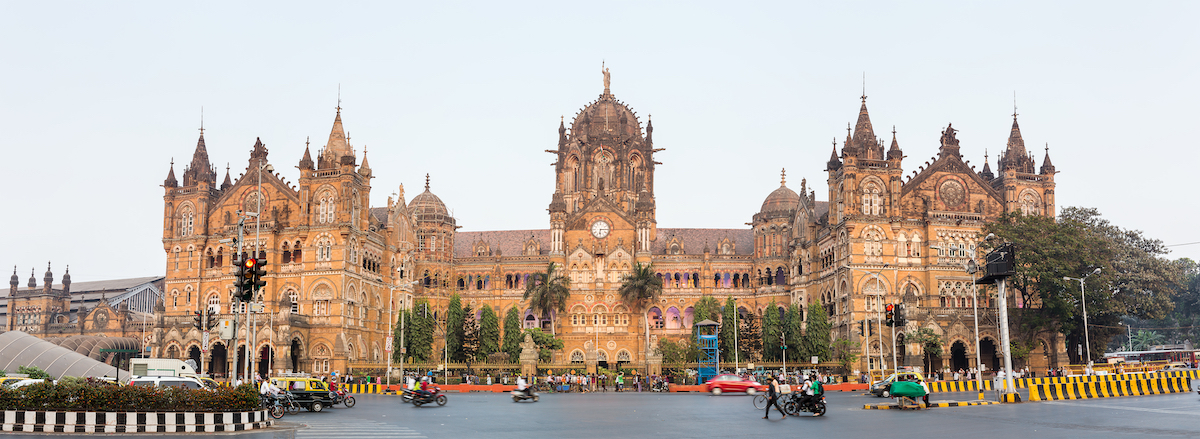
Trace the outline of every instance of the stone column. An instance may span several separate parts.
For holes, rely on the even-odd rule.
[[[526,333],[524,340],[520,345],[521,351],[519,360],[521,367],[522,375],[529,376],[537,375],[537,365],[539,354],[538,349],[530,334]]]

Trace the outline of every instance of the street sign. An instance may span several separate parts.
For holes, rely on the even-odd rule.
[[[393,340],[392,338],[386,338],[385,341],[385,352],[389,352],[388,353],[392,352],[392,348]]]
[[[819,357],[817,356],[812,356],[811,359],[811,363],[814,364],[818,364],[819,362]]]
[[[206,332],[202,334],[202,348],[203,346],[205,351],[206,349],[209,344],[210,338],[209,340],[210,334]]]

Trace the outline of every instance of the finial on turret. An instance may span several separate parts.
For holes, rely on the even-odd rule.
[[[785,186],[786,184],[786,170],[785,168],[781,168],[781,186]]]
[[[1014,113],[1011,115],[1014,117],[1014,121],[1016,120],[1018,115],[1017,110],[1016,98],[1016,94],[1015,90],[1013,94],[1014,98]]]
[[[430,187],[430,177],[428,173],[426,175],[425,190],[428,191]]]

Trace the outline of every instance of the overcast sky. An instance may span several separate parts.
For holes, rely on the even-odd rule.
[[[653,115],[658,161],[656,188],[659,227],[740,228],[750,221],[787,167],[789,188],[798,189],[802,178],[826,200],[825,167],[834,137],[840,143],[857,114],[864,83],[876,135],[887,139],[894,124],[908,174],[936,155],[940,130],[953,122],[965,156],[977,169],[1003,149],[1010,130],[1014,91],[1024,138],[1040,167],[1046,143],[1057,170],[1057,206],[1093,206],[1114,223],[1173,245],[1198,242],[1195,176],[1200,154],[1193,129],[1200,118],[1200,33],[1196,29],[1198,2],[645,2],[387,2],[373,3],[227,2],[2,2],[0,6],[0,182],[2,192],[0,268],[16,265],[23,285],[33,267],[40,284],[46,261],[53,261],[56,281],[69,263],[74,281],[164,274],[162,183],[173,158],[179,178],[195,147],[203,107],[208,152],[222,179],[228,162],[235,178],[245,170],[256,137],[268,145],[271,161],[286,179],[295,183],[306,137],[314,140],[313,152],[328,139],[340,84],[344,124],[358,153],[366,149],[374,172],[372,206],[380,206],[403,183],[409,200],[423,189],[425,174],[466,231],[546,228],[554,178],[551,166],[560,116],[570,117],[602,92],[601,61],[612,71],[612,92],[644,118]],[[1200,258],[1200,244],[1174,246],[1170,257]]]

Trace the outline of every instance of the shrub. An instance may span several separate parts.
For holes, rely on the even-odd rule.
[[[18,369],[18,373],[27,374],[29,379],[53,379],[48,373],[36,366],[20,366]]]
[[[0,410],[61,410],[117,412],[118,411],[246,411],[256,409],[259,405],[258,395],[252,385],[245,385],[235,388],[222,387],[215,390],[132,386],[121,386],[98,380],[67,377],[56,383],[41,383],[14,389],[0,389]]]

